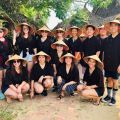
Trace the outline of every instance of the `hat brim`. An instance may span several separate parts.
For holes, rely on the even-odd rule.
[[[72,56],[68,55],[69,56],[65,55],[61,57],[60,60],[63,61],[65,61],[63,60],[67,57],[71,57],[74,61],[78,60],[74,57],[76,56],[70,55]]]
[[[103,63],[101,61],[89,56],[88,57],[84,57],[83,60],[88,64],[89,59],[93,59],[98,62],[96,63],[98,64],[96,64],[99,69],[103,70]]]

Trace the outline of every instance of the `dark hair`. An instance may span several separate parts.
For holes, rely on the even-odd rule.
[[[92,28],[95,32],[95,26],[91,25],[87,25],[86,27],[86,31],[88,28]]]

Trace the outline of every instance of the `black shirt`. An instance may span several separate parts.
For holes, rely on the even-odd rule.
[[[30,79],[33,80],[37,82],[41,76],[48,76],[46,75],[53,76],[54,75],[53,68],[51,65],[52,64],[46,63],[44,68],[42,69],[39,64],[40,63],[36,63],[33,67],[31,72]]]
[[[98,39],[96,39],[98,38],[94,36],[90,38],[86,38],[84,42],[83,43],[83,50],[85,58],[86,56],[95,55],[96,53],[96,52],[100,51],[100,43]]]
[[[87,67],[84,75],[83,81],[87,82],[88,87],[89,86],[93,85],[97,85],[99,89],[100,88],[104,88],[104,80],[103,73],[97,66],[95,69],[92,74],[90,74],[89,69],[89,67]]]
[[[12,69],[9,68],[6,72],[5,79],[3,83],[3,86],[5,84],[6,85],[10,85],[14,84],[12,85],[21,84],[23,81],[28,82],[28,72],[26,68],[24,67],[23,66],[21,73],[17,73],[17,72],[12,70]]]
[[[48,36],[46,40],[43,42],[42,43],[41,37],[38,37],[38,39],[36,39],[35,47],[37,48],[37,52],[43,51],[48,54],[51,54],[52,50],[51,45],[54,41],[52,43],[53,38],[49,36]]]
[[[103,46],[104,56],[104,66],[105,70],[112,71],[116,72],[118,67],[120,64],[120,49],[119,51],[120,47],[120,34],[118,34],[114,39],[111,34],[106,41],[105,41]]]
[[[74,56],[75,54],[75,52],[82,52],[82,43],[79,37],[75,40],[74,41],[72,37],[70,38],[65,42],[68,46],[69,48],[69,52],[71,52]]]
[[[79,83],[79,73],[78,68],[74,65],[72,69],[71,68],[68,74],[66,71],[66,64],[64,63],[60,68],[58,72],[58,76],[59,76],[63,77],[61,78],[64,79],[66,83],[71,82],[69,81],[73,81],[77,82],[78,85]]]
[[[33,36],[26,38],[25,38],[20,35],[20,36],[16,38],[16,42],[15,45],[18,49],[18,51],[17,51],[19,55],[23,50],[23,57],[26,57],[27,53],[26,55],[26,52],[29,52],[29,54],[34,54],[35,42],[36,41],[34,36]]]

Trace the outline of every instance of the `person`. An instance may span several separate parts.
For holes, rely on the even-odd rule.
[[[70,53],[65,54],[62,58],[61,56],[61,58],[65,63],[61,66],[59,70],[57,79],[58,85],[58,91],[59,97],[58,95],[57,99],[60,99],[64,97],[65,95],[65,90],[70,96],[74,96],[74,92],[77,88],[77,86],[79,83],[79,73],[78,69],[74,63],[75,57]]]
[[[105,43],[106,39],[108,39],[108,37],[109,33],[108,28],[107,29],[105,25],[101,25],[103,26],[99,26],[98,29],[98,39],[100,43],[100,49],[101,49],[99,57],[102,62],[104,58],[103,59],[104,55],[102,48],[104,44],[104,41]]]
[[[52,53],[51,57],[52,57],[51,63],[52,63],[54,71],[54,87],[53,91],[56,91],[57,89],[57,78],[56,80],[57,74],[58,72],[60,67],[63,63],[63,60],[62,62],[60,58],[64,55],[66,54],[69,49],[67,45],[62,41],[64,40],[58,40],[58,41],[52,44],[51,46],[54,50]]]
[[[104,91],[104,81],[102,69],[103,69],[103,65],[101,61],[98,57],[97,55],[93,55],[91,56],[90,56],[84,58],[85,62],[89,65],[88,66],[86,69],[83,80],[83,84],[78,85],[77,88],[78,92],[80,92],[83,97],[88,98],[96,99],[96,102],[93,104],[98,105],[100,104],[100,99],[102,95],[103,97]]]
[[[47,90],[51,89],[53,86],[54,85],[53,80],[53,69],[50,63],[49,62],[51,58],[49,55],[42,51],[40,51],[40,52],[33,56],[33,61],[37,63],[35,64],[34,65],[32,69],[30,80],[31,80],[31,88],[30,97],[33,98],[35,94],[35,93],[40,94],[44,95],[42,96],[47,96]]]
[[[55,41],[63,40],[65,42],[66,41],[65,36],[65,30],[64,29],[60,27],[61,28],[57,28],[54,32],[55,37]]]
[[[36,39],[36,41],[35,45],[37,49],[37,53],[41,51],[42,51],[50,55],[52,50],[51,45],[54,41],[52,37],[51,36],[51,32],[49,28],[45,26],[44,26],[37,31],[37,32],[39,35],[38,39]]]
[[[4,95],[1,90],[2,84],[5,74],[7,67],[5,64],[5,62],[12,54],[12,44],[6,37],[6,36],[8,33],[8,29],[4,27],[3,27],[2,23],[5,21],[0,20],[0,100],[1,100],[5,98]]]
[[[105,76],[107,79],[107,95],[103,100],[103,102],[105,102],[109,104],[111,106],[116,104],[116,94],[118,90],[118,82],[120,71],[120,50],[119,52],[120,44],[120,22],[117,20],[113,20],[106,24],[106,26],[108,26],[110,31],[110,35],[111,34],[106,41],[107,42],[104,42],[103,50],[104,54],[104,62]],[[112,91],[112,95],[111,93]]]
[[[16,30],[18,32],[14,32],[13,40],[13,44],[17,50],[16,49],[15,54],[18,54],[22,57],[28,61],[28,64],[27,64],[29,76],[30,76],[30,73],[33,65],[32,60],[32,56],[36,53],[35,46],[35,38],[33,34],[33,28],[27,23],[19,23],[21,24],[17,25]]]
[[[100,43],[96,36],[95,36],[98,32],[97,28],[94,26],[89,24],[85,27],[87,38],[84,40],[83,45],[83,56],[82,57],[90,56],[91,55],[95,55],[95,54],[99,56],[100,54]],[[87,67],[88,66],[84,61],[82,58],[81,63],[84,67]]]
[[[23,100],[23,94],[27,93],[29,89],[28,78],[28,73],[27,69],[23,66],[24,63],[25,65],[27,61],[16,54],[10,58],[6,61],[6,65],[10,66],[9,67],[6,72],[5,77],[5,79],[2,86],[2,91],[6,97],[8,103],[9,103],[13,102],[11,101],[15,99],[20,101],[21,103]]]

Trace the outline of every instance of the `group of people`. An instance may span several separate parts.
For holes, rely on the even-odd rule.
[[[3,99],[5,96],[8,103],[12,102],[13,99],[16,99],[22,102],[24,99],[24,94],[30,92],[30,98],[34,98],[35,95],[40,95],[47,96],[50,89],[58,94],[57,99],[63,99],[67,93],[70,96],[74,96],[76,92],[82,96],[89,99],[93,100],[95,105],[99,105],[101,101],[106,103],[111,106],[116,104],[116,94],[118,90],[118,82],[120,71],[120,50],[119,52],[120,44],[120,22],[117,20],[113,20],[97,28],[93,25],[89,24],[81,28],[74,26],[70,27],[66,32],[63,28],[59,28],[51,32],[48,27],[44,26],[36,31],[27,23],[22,23],[18,25],[13,33],[13,41],[12,43],[8,40],[6,36],[8,32],[7,28],[0,27],[0,91],[0,99]],[[107,95],[104,99],[103,96],[105,89],[105,83],[107,83]]]

